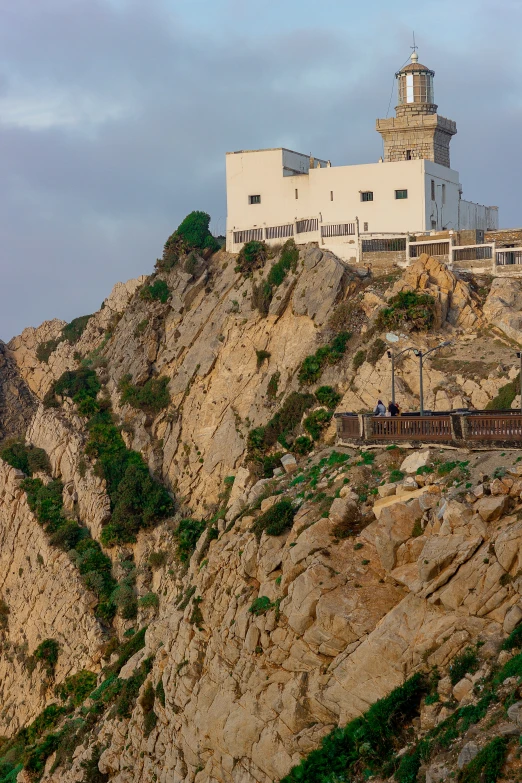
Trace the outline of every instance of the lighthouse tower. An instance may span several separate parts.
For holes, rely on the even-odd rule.
[[[434,92],[433,87],[434,71],[419,63],[417,53],[414,49],[409,64],[396,73],[398,89],[398,102],[394,118],[376,120],[376,128],[383,138],[384,146],[384,160],[388,162],[418,159],[429,160],[450,168],[450,153],[449,149],[451,137],[457,133],[456,122],[437,115],[437,106],[434,102]]]

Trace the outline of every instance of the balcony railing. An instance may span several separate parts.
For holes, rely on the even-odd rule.
[[[435,416],[401,417],[371,417],[372,438],[377,439],[427,440],[446,441],[452,441],[451,415]]]

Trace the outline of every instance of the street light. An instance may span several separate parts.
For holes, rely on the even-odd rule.
[[[428,351],[424,352],[418,349],[414,349],[414,353],[419,359],[420,383],[420,415],[423,416],[424,414],[423,387],[423,359],[429,354],[446,346],[450,345],[452,341],[446,341],[436,346]]]
[[[522,351],[517,351],[517,355],[520,360],[520,413],[522,413]]]
[[[391,359],[392,365],[392,392],[391,390],[392,403],[395,403],[395,379],[394,375],[395,371],[395,360],[400,356],[406,352],[410,350],[417,350],[413,347],[409,347],[396,354],[395,354],[390,350],[387,351],[387,356]]]

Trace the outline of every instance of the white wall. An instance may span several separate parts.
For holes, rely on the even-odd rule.
[[[426,209],[425,224],[428,231],[432,229],[432,219],[437,224],[433,227],[437,230],[448,229],[458,230],[459,226],[459,206],[461,185],[460,185],[458,172],[430,161],[425,161],[426,170],[425,177],[425,195]],[[431,197],[431,183],[432,179],[435,187],[435,201]]]
[[[490,207],[463,200],[461,199],[459,207],[459,229],[474,229],[493,230],[498,229],[499,222],[498,219],[498,207]]]

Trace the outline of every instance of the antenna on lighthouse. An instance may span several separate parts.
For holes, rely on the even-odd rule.
[[[418,57],[417,50],[418,48],[415,41],[415,34],[413,30],[413,46],[409,47],[414,51],[412,51],[411,60],[412,62],[416,62],[418,61]]]

